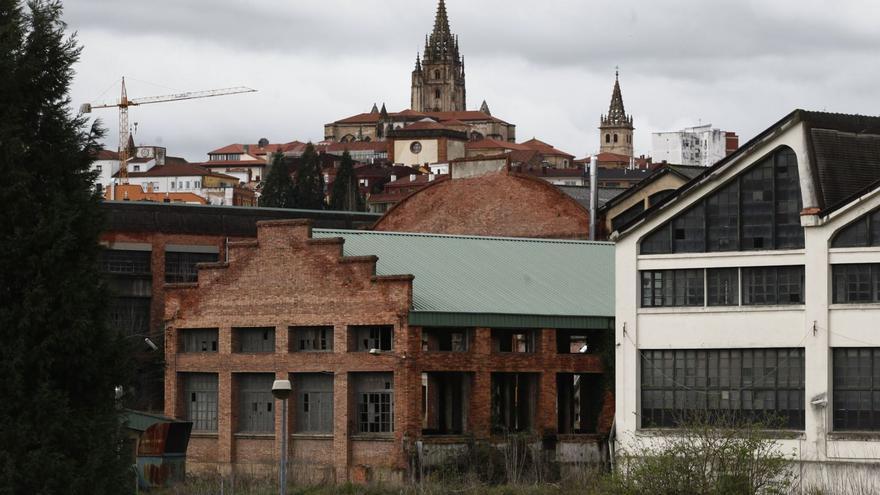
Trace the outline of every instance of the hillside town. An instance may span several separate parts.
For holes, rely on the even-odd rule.
[[[3,194],[11,223],[3,245],[15,246],[4,263],[2,326],[8,329],[0,395],[0,490],[21,493],[120,493],[115,476],[133,493],[232,493],[245,479],[273,494],[318,486],[409,493],[480,493],[500,485],[514,493],[880,493],[880,337],[872,326],[880,311],[880,189],[880,116],[836,112],[813,100],[755,125],[756,133],[700,122],[662,130],[642,124],[623,68],[607,69],[607,93],[585,95],[604,111],[588,117],[598,139],[582,140],[580,149],[563,149],[549,125],[541,135],[517,135],[517,127],[542,128],[492,111],[516,106],[487,94],[468,95],[464,56],[475,33],[452,30],[456,10],[444,0],[404,4],[427,32],[415,60],[400,60],[399,78],[410,76],[409,108],[395,107],[380,99],[315,124],[314,134],[275,137],[256,120],[236,142],[219,140],[194,161],[184,151],[139,137],[134,116],[141,105],[210,98],[249,98],[250,87],[130,98],[122,77],[114,103],[67,101],[69,124],[36,123],[11,105],[30,83],[0,92],[9,124],[0,136],[13,149],[3,162],[14,172]],[[97,484],[83,467],[80,484],[59,485],[39,467],[55,457],[105,468]],[[34,143],[50,143],[66,129],[117,125],[118,136],[82,131],[40,157]],[[25,411],[52,405],[73,422],[94,415],[80,430],[47,416],[34,426]],[[39,20],[58,14],[38,1],[16,26],[39,33]],[[50,174],[74,174],[82,182],[44,182]],[[76,445],[78,450],[49,452],[35,445]],[[482,70],[481,51],[466,69],[473,76]],[[89,255],[62,254],[77,241]],[[30,52],[25,48],[15,61],[26,68]],[[54,119],[50,104],[34,114]],[[55,62],[69,68],[76,55]],[[83,272],[66,267],[79,259]]]

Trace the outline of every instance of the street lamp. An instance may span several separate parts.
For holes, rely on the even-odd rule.
[[[287,442],[287,402],[292,390],[291,384],[289,380],[274,380],[272,387],[272,393],[275,398],[282,401],[281,418],[281,447],[279,479],[280,487],[280,495],[286,495]]]

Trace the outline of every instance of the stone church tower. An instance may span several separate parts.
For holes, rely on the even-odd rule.
[[[619,83],[618,73],[616,70],[614,87],[608,114],[601,116],[600,125],[600,153],[613,153],[633,157],[633,123],[632,116],[626,115]]]
[[[463,59],[460,55],[457,36],[451,34],[444,0],[439,0],[433,31],[426,39],[424,53],[421,59],[417,56],[414,70],[412,74],[411,109],[420,112],[439,111],[466,111],[465,71]]]

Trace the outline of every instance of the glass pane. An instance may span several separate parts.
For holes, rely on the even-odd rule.
[[[753,250],[772,249],[773,205],[773,159],[768,159],[742,175],[741,179],[742,197],[742,224],[743,234],[741,249],[746,250]]]
[[[856,247],[865,246],[868,244],[868,224],[865,218],[860,218],[851,224],[845,227],[835,235],[832,241],[832,248]],[[875,238],[880,242],[880,235],[874,234]]]
[[[738,274],[739,270],[736,268],[727,268],[723,269],[710,269],[707,271],[708,291],[708,306],[734,306],[739,304],[739,287]]]
[[[739,183],[735,181],[712,194],[707,200],[707,207],[708,251],[733,251],[738,249],[739,227]]]
[[[641,254],[660,254],[671,253],[670,233],[671,227],[671,223],[667,223],[659,229],[645,237],[641,243]]]
[[[799,249],[804,247],[804,231],[800,224],[800,213],[802,206],[796,157],[792,149],[786,149],[776,154],[775,159],[775,206],[776,222],[775,229],[777,249]]]
[[[674,252],[701,252],[705,251],[705,228],[704,205],[701,203],[684,214],[678,216],[673,222],[673,244]]]

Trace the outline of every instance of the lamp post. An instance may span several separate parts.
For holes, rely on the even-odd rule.
[[[290,380],[274,380],[272,387],[272,393],[275,398],[282,401],[281,418],[281,449],[279,465],[279,473],[280,495],[285,495],[287,482],[286,479],[287,457],[287,402],[292,390]]]

